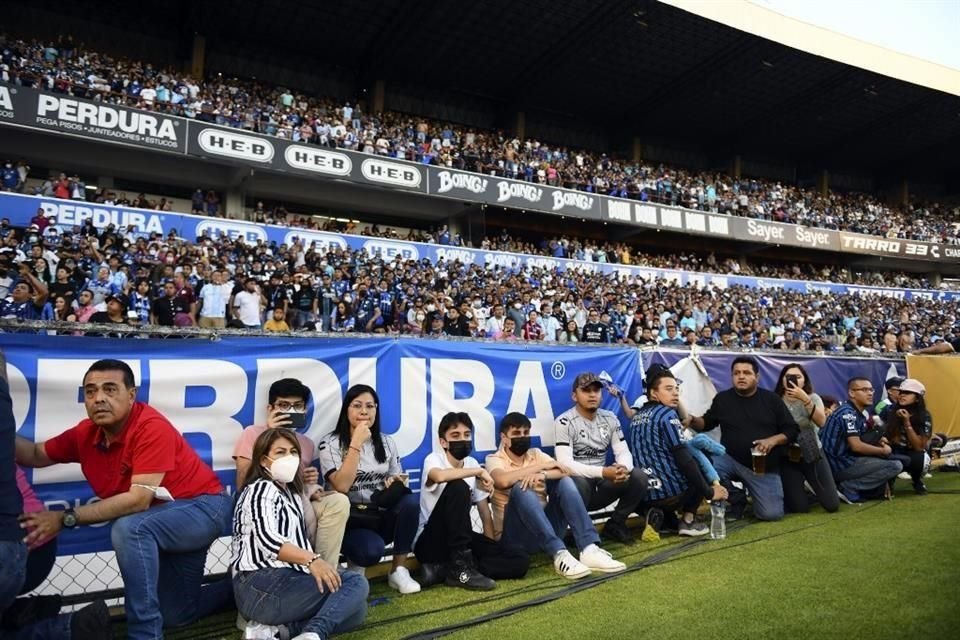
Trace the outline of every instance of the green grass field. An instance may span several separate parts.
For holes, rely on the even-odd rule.
[[[624,574],[572,583],[556,576],[546,558],[539,555],[525,580],[500,582],[496,591],[479,594],[439,586],[413,596],[398,596],[382,580],[371,584],[371,607],[366,627],[341,637],[351,640],[389,640],[413,637],[428,630],[464,622],[573,588],[579,591],[483,624],[460,629],[445,637],[454,639],[581,638],[715,639],[720,638],[817,638],[860,639],[946,638],[959,636],[960,550],[955,539],[960,529],[960,473],[941,473],[927,482],[932,494],[918,498],[902,481],[895,500],[842,507],[838,514],[813,513],[788,517],[779,523],[737,522],[724,541],[689,542],[670,535],[658,543],[608,547],[631,568]],[[235,639],[243,636],[232,627],[234,616],[221,616],[166,636],[172,639]],[[652,562],[669,553],[672,557],[660,563]]]

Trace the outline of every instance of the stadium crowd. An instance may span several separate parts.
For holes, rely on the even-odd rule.
[[[361,252],[338,248],[324,251],[299,244],[280,246],[205,236],[192,240],[171,235],[140,238],[111,226],[99,231],[89,223],[76,230],[62,230],[40,211],[25,230],[0,221],[4,247],[0,248],[0,317],[160,326],[238,327],[268,331],[321,331],[446,336],[555,342],[592,342],[674,346],[696,345],[734,348],[903,352],[936,344],[960,331],[958,301],[828,293],[813,287],[807,292],[737,286],[680,286],[677,282],[567,270],[422,261],[386,260]]]
[[[256,81],[211,75],[208,79],[195,79],[181,72],[90,51],[65,38],[59,44],[11,39],[2,44],[1,81],[193,118],[294,140],[605,194],[755,218],[897,238],[954,243],[960,242],[960,217],[956,209],[934,203],[892,207],[867,194],[830,192],[824,196],[812,189],[756,178],[737,178],[715,171],[692,171],[681,168],[621,161],[602,153],[571,149],[531,139],[520,139],[500,131],[486,131],[397,112],[366,113],[360,104],[313,96]]]

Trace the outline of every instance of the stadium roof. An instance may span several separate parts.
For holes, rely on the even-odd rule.
[[[603,127],[615,148],[625,149],[634,135],[647,142],[689,145],[712,153],[787,160],[809,168],[854,169],[892,177],[921,175],[933,184],[957,179],[960,155],[953,152],[960,141],[960,97],[793,48],[654,0],[550,0],[459,2],[432,0],[326,0],[322,1],[236,0],[228,5],[178,0],[145,15],[138,3],[38,0],[39,5],[57,5],[69,25],[69,13],[181,38],[180,51],[189,51],[187,40],[195,32],[206,36],[207,51],[237,51],[239,45],[252,56],[269,54],[299,67],[336,68],[366,83],[378,79],[479,96],[502,103],[505,111],[554,112]]]

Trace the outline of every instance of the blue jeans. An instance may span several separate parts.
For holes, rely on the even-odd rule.
[[[845,489],[860,492],[868,492],[879,488],[897,476],[903,469],[902,463],[897,460],[868,456],[858,456],[850,466],[834,474],[835,481]]]
[[[572,529],[577,546],[581,551],[591,544],[598,544],[600,539],[574,482],[568,477],[547,481],[548,504],[542,507],[535,490],[523,490],[518,483],[513,486],[504,514],[503,531],[500,542],[505,547],[518,548],[530,553],[542,551],[552,556],[565,548],[562,538],[568,526]]]
[[[239,572],[234,576],[233,582],[238,610],[245,618],[269,625],[285,625],[292,636],[308,632],[314,632],[324,639],[335,633],[342,633],[360,626],[365,619],[367,610],[366,599],[370,588],[364,577],[354,572],[340,572],[342,583],[339,590],[333,593],[319,590],[316,577],[290,568],[268,568],[254,571]]]
[[[232,519],[233,499],[224,493],[174,501],[150,507],[146,511],[121,517],[114,522],[110,533],[125,590],[125,606],[128,622],[128,639],[141,640],[164,638],[162,628],[186,625],[228,606],[233,598],[230,580],[223,580],[201,587],[207,551],[212,542],[227,531]]]
[[[782,482],[779,473],[775,471],[759,475],[735,460],[730,455],[727,454],[713,458],[713,464],[723,484],[733,480],[739,480],[744,484],[753,499],[754,512],[758,520],[781,520],[784,515],[784,496]]]
[[[26,576],[27,552],[25,544],[20,541],[0,541],[0,614],[13,604],[23,585]],[[8,631],[0,630],[0,640],[45,640],[49,638],[66,639],[71,637],[70,624],[71,614],[65,614],[39,621],[16,631]]]
[[[349,519],[341,547],[342,554],[351,562],[362,567],[369,567],[377,564],[384,555],[386,545],[392,541],[394,554],[407,554],[412,550],[413,540],[417,530],[419,521],[419,494],[411,493],[402,497],[394,507],[381,513],[380,526],[376,529],[352,528]]]

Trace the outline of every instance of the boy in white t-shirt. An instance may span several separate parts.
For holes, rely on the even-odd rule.
[[[420,498],[420,519],[413,550],[421,565],[421,585],[425,587],[445,580],[446,584],[470,590],[491,590],[497,585],[491,577],[520,577],[526,573],[529,561],[525,554],[505,553],[493,539],[493,522],[488,497],[493,488],[492,478],[471,455],[473,424],[468,414],[450,412],[441,419],[438,430],[439,440],[442,451],[429,454],[424,461]],[[471,509],[474,504],[478,509],[484,534],[472,531]]]

